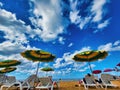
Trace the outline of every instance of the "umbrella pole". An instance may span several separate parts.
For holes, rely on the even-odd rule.
[[[47,71],[46,73],[46,78],[47,76]]]
[[[93,74],[91,64],[90,66],[90,62],[88,62],[89,67],[92,74]]]
[[[36,73],[36,77],[37,76],[39,68],[39,66],[40,62],[38,62]]]

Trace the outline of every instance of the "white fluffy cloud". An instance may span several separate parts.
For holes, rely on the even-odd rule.
[[[74,10],[76,11],[71,11],[70,14],[70,18],[71,22],[76,24],[80,22],[79,19],[80,21],[80,16],[78,16],[79,11]]]
[[[21,52],[27,49],[36,49],[35,47],[31,47],[29,44],[29,38],[35,38],[36,35],[39,38],[37,39],[41,39],[44,41],[49,41],[53,40],[57,38],[60,43],[64,44],[64,39],[61,37],[58,38],[58,35],[64,33],[63,29],[66,25],[66,23],[63,23],[63,18],[65,22],[65,19],[62,17],[60,4],[59,1],[55,1],[51,0],[52,1],[47,1],[47,3],[45,3],[45,0],[38,0],[34,1],[31,1],[34,3],[35,7],[33,10],[33,13],[36,18],[32,18],[32,16],[30,19],[32,23],[35,27],[35,29],[32,29],[30,25],[26,25],[26,23],[20,19],[18,20],[15,14],[11,12],[4,9],[0,9],[0,30],[3,34],[2,38],[3,38],[6,40],[0,43],[0,60],[12,59],[16,59],[22,61],[23,66],[19,66],[19,69],[17,69],[17,72],[24,72],[33,73],[36,68],[35,67],[37,64],[29,61],[24,58],[21,57],[20,52]],[[27,68],[25,67],[31,67],[31,70],[30,70]],[[0,3],[0,7],[2,7],[2,3]],[[39,18],[41,14],[42,18],[42,19]],[[47,6],[45,5],[48,4]],[[26,46],[23,45],[25,44]],[[42,31],[41,29],[42,27]]]
[[[58,35],[64,33],[64,27],[66,27],[65,18],[62,17],[62,14],[60,4],[60,0],[55,1],[53,0],[45,1],[47,0],[30,0],[34,3],[34,7],[33,10],[31,10],[33,14],[33,17],[30,17],[30,19],[32,23],[35,27],[36,28],[41,28],[41,33],[40,31],[39,37],[44,41],[49,41],[54,40],[59,37],[58,36]],[[64,24],[63,22],[64,19]]]
[[[69,47],[73,46],[73,43],[71,43],[67,46]]]
[[[120,44],[120,40],[116,41],[115,41],[113,45],[116,46]]]
[[[99,24],[98,27],[98,29],[101,29],[105,27],[109,24],[109,20],[108,20],[104,21],[104,22]]]
[[[20,20],[17,19],[15,14],[14,14],[11,12],[7,11],[4,9],[0,9],[0,30],[3,34],[2,38],[3,38],[6,40],[0,43],[0,47],[3,47],[0,49],[1,55],[10,55],[15,53],[15,54],[27,49],[33,49],[34,48],[35,50],[34,46],[33,48],[29,45],[29,38],[34,38],[34,37],[39,35],[40,34],[40,30],[36,29],[33,29],[29,26],[31,25],[26,25],[24,21]],[[26,47],[23,45],[26,44]]]
[[[59,37],[58,41],[60,42],[58,43],[65,44],[64,40],[66,40],[62,37]]]
[[[85,47],[80,50],[78,51],[77,49],[76,51],[72,53],[68,52],[69,53],[64,53],[63,57],[61,58],[57,58],[57,60],[56,60],[54,65],[53,66],[58,69],[58,67],[60,71],[62,68],[62,71],[66,71],[68,70],[68,72],[71,72],[72,70],[76,71],[80,71],[80,73],[82,69],[83,71],[83,68],[86,64],[86,62],[80,63],[81,62],[76,62],[72,59],[74,56],[74,55],[83,51],[87,51],[90,50],[90,47]],[[87,67],[84,71],[88,69]],[[68,69],[69,67],[69,71]],[[63,69],[64,67],[64,70]],[[64,72],[62,72],[62,73],[63,73]]]
[[[8,57],[8,56],[12,56],[13,55],[14,57],[14,54],[19,54],[24,51],[27,50],[34,49],[34,50],[39,48],[34,47],[29,46],[31,45],[27,45],[27,47],[26,47],[20,43],[14,42],[15,43],[8,41],[4,41],[4,42],[0,44],[0,48],[1,46],[0,51],[0,55],[1,55],[5,56],[7,60]],[[0,58],[2,58],[1,56]],[[17,57],[16,56],[16,58],[17,58]],[[6,57],[6,56],[7,56],[7,57]]]
[[[15,14],[11,14],[13,13],[7,11],[3,9],[0,9],[0,14],[1,12],[0,17],[0,31],[4,32],[5,36],[3,37],[6,39],[8,39],[12,41],[16,41],[21,43],[25,43],[28,42],[26,38],[26,37],[23,32],[25,32],[31,28],[28,26],[23,25],[25,24],[23,21],[19,20],[17,20]]]
[[[0,7],[3,6],[3,5],[0,1]]]
[[[37,66],[38,62],[34,62],[34,63],[31,61],[27,60],[27,59],[22,57],[20,54],[20,53],[15,54],[15,53],[11,55],[7,55],[7,57],[4,55],[0,55],[0,61],[7,60],[18,60],[22,63],[20,65],[16,66],[17,68],[18,69],[14,71],[16,75],[17,74],[19,73],[24,74],[29,74],[27,75],[35,74],[37,69]],[[26,79],[23,77],[22,77],[22,78]],[[10,51],[9,53],[11,53]]]
[[[25,50],[26,48],[20,44],[16,43],[13,43],[9,41],[6,41],[0,44],[1,49],[0,47],[0,53],[1,55],[5,55],[9,56],[10,55],[19,53]]]
[[[70,4],[71,10],[69,17],[72,23],[76,24],[81,30],[83,30],[90,27],[87,26],[90,26],[95,29],[95,28],[98,29],[93,32],[97,32],[102,29],[106,27],[106,25],[107,27],[109,23],[109,19],[103,20],[104,17],[106,13],[105,14],[106,10],[105,12],[106,9],[103,9],[105,4],[109,2],[106,0],[101,0],[97,1],[99,0],[94,0],[90,2],[88,1],[89,2],[85,1],[71,0],[70,0]],[[86,6],[86,8],[84,10],[78,9],[78,6],[82,6],[82,4],[84,4],[89,3],[87,2],[92,3],[88,6]],[[83,15],[82,15],[81,11],[87,12],[89,13],[85,15],[87,16]],[[92,23],[96,23],[96,26],[92,26]]]
[[[99,46],[98,49],[100,50],[113,51],[120,51],[120,41],[119,40],[113,43],[108,43],[104,45]]]
[[[85,66],[87,67],[83,67],[82,69],[79,69],[79,72],[84,72],[89,69],[90,70],[90,67],[89,66]],[[97,66],[94,64],[89,65],[91,66],[91,68],[93,68]]]
[[[81,19],[81,16],[77,15],[79,14],[79,10],[77,10],[77,6],[78,2],[77,0],[73,1],[74,0],[70,0],[70,4],[71,10],[69,18],[70,18],[71,22],[76,24],[80,23]]]
[[[0,9],[0,14],[1,12],[0,17],[0,31],[2,31],[5,35],[2,37],[10,41],[20,43],[26,43],[30,42],[27,40],[30,38],[34,38],[34,37],[39,35],[41,31],[38,29],[33,29],[29,26],[31,25],[26,25],[26,23],[24,21],[20,20],[17,19],[15,14],[14,14],[11,12],[7,11],[3,9]],[[26,35],[27,33],[27,37]]]
[[[34,64],[32,64],[30,65],[30,61],[27,60],[23,58],[21,58],[23,57],[19,54],[23,51],[27,49],[35,49],[35,47],[33,47],[29,46],[28,42],[30,42],[26,39],[28,39],[25,34],[25,33],[29,35],[28,37],[35,36],[33,36],[35,32],[34,31],[30,31],[32,30],[30,26],[26,26],[25,24],[26,23],[21,20],[18,20],[16,17],[16,15],[10,12],[3,9],[0,9],[0,31],[4,33],[4,36],[1,37],[5,39],[5,41],[1,42],[0,45],[1,49],[0,47],[0,61],[3,60],[7,60],[11,59],[10,60],[14,59],[18,60],[22,62],[23,66],[21,65],[17,66],[22,68],[20,69],[21,68],[17,69],[17,72],[19,72],[23,71],[26,67],[27,65],[25,64],[29,63],[29,64],[33,69],[34,67],[35,69]],[[28,45],[26,46],[22,45],[24,44]]]
[[[35,38],[37,35],[37,40],[49,41],[53,40],[58,39],[59,42],[63,44],[63,39],[60,38],[62,37],[58,37],[58,35],[64,33],[64,28],[65,26],[66,28],[67,24],[65,21],[67,21],[62,15],[60,4],[60,1],[55,1],[51,0],[48,2],[47,0],[47,6],[45,0],[38,1],[40,0],[36,0],[32,1],[32,0],[30,1],[34,3],[34,8],[31,8],[31,12],[30,12],[33,16],[34,17],[30,17],[31,22],[35,28],[33,30],[30,25],[26,25],[24,21],[20,20],[17,19],[15,14],[14,14],[11,12],[7,11],[3,9],[0,9],[0,31],[1,31],[5,34],[4,37],[6,39],[10,40],[14,42],[24,43],[28,43],[28,37],[36,39]],[[1,5],[2,7],[2,2]],[[27,33],[27,38],[26,36]],[[63,22],[64,21],[64,24]]]
[[[69,17],[72,23],[79,24],[77,25],[81,28],[79,29],[83,29],[84,28],[86,24],[88,24],[91,18],[92,17],[86,16],[88,17],[82,17],[80,14],[79,16],[80,10],[77,10],[78,1],[76,0],[75,1],[71,0],[70,3],[71,10],[70,15]]]
[[[93,21],[95,22],[99,22],[102,18],[103,11],[103,7],[107,0],[101,0],[97,1],[99,0],[94,0],[93,3],[91,11],[91,13],[92,11],[94,16]]]

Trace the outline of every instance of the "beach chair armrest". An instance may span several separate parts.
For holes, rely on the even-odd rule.
[[[54,80],[52,84],[55,85],[58,83],[55,81]]]
[[[21,88],[27,87],[29,90],[30,86],[30,83],[29,85],[28,81],[26,81],[22,83]]]
[[[21,83],[17,81],[18,82],[15,82],[11,84],[7,85],[3,85],[2,88],[7,86],[7,89],[10,90],[8,89],[17,84],[18,85],[21,87]],[[1,88],[1,90],[2,90],[2,89]]]
[[[37,87],[42,85],[42,83],[40,81],[37,85]]]

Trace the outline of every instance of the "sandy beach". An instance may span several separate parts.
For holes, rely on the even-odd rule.
[[[85,90],[83,85],[81,86],[79,86],[78,81],[60,81],[59,86],[60,84],[59,90]],[[105,90],[105,88],[101,89],[103,88],[97,88],[97,89],[93,87],[90,87],[89,90]],[[106,90],[120,90],[120,88],[112,88],[110,87]],[[57,90],[56,88],[55,90]]]
[[[54,86],[54,90],[85,90],[83,85],[79,86],[78,81],[63,81],[62,80],[59,82],[59,88],[56,88],[56,86]],[[90,87],[88,90],[105,90],[105,88],[94,88],[94,87]],[[107,90],[120,90],[120,88],[117,87],[117,88],[108,87],[108,89]],[[18,88],[15,87],[10,89],[10,90],[19,90]],[[41,90],[47,90],[47,89],[41,89]],[[34,89],[34,90],[38,90],[38,89]],[[7,90],[4,88],[4,90]],[[25,88],[24,90],[26,90]],[[32,89],[33,90],[33,89]]]

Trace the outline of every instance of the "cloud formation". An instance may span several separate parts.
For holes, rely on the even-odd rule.
[[[31,0],[31,1],[34,5],[35,6],[31,6],[35,8],[31,9],[32,17],[30,17],[30,19],[32,23],[36,29],[40,29],[41,32],[40,32],[39,36],[42,40],[47,42],[48,41],[54,40],[58,38],[59,34],[60,34],[64,33],[64,29],[67,25],[66,20],[62,15],[62,8],[60,6],[60,0],[55,1],[53,0],[48,0],[50,1],[44,0]]]
[[[61,68],[63,72],[63,70],[66,71],[68,70],[70,72],[73,71],[71,70],[78,71],[82,72],[83,71],[83,67],[87,66],[86,65],[86,62],[80,63],[81,62],[76,62],[72,59],[74,56],[75,55],[78,53],[85,51],[91,50],[90,49],[90,47],[85,47],[80,50],[76,50],[76,51],[72,53],[68,52],[69,53],[64,53],[64,55],[60,58],[56,58],[58,59],[54,62],[56,63],[52,65],[57,69],[61,70]],[[85,70],[84,68],[84,71],[88,69],[87,67]],[[70,69],[68,69],[68,68],[69,68]]]
[[[3,5],[0,1],[0,7],[3,6]]]
[[[101,21],[103,17],[102,18],[103,11],[103,7],[107,1],[108,0],[101,0],[97,1],[99,0],[94,0],[93,3],[91,10],[92,14],[93,12],[94,17],[93,18],[93,22],[97,22]]]
[[[107,13],[105,13],[107,9],[106,8],[108,7],[105,7],[105,3],[106,4],[110,2],[107,0],[101,0],[97,1],[99,0],[88,1],[90,0],[86,1],[80,1],[80,2],[77,0],[70,0],[70,5],[71,9],[69,17],[72,23],[76,24],[80,29],[81,30],[92,28],[94,30],[94,34],[95,33],[101,30],[102,29],[103,29],[108,26],[109,22],[109,18],[105,20],[104,17],[105,17]],[[80,7],[84,7],[84,11],[83,8],[82,11]],[[86,7],[85,7],[81,5],[86,5]],[[84,14],[85,13],[87,14]]]
[[[4,55],[7,56],[5,55],[9,56],[10,55],[19,53],[25,50],[26,48],[20,44],[9,42],[11,41],[6,41],[0,44],[1,49],[0,47],[0,54],[2,55]]]
[[[117,40],[119,41],[115,41],[114,43],[108,43],[104,45],[101,45],[97,48],[100,50],[113,51],[120,51],[120,40]]]
[[[4,32],[4,34],[5,34],[3,38],[7,39],[8,40],[16,42],[16,41],[20,43],[27,43],[28,42],[26,37],[24,33],[28,31],[29,31],[30,27],[29,26],[25,26],[25,23],[23,21],[19,20],[17,20],[16,16],[14,16],[16,15],[3,9],[0,9],[0,14],[1,12],[0,17],[0,31]]]

